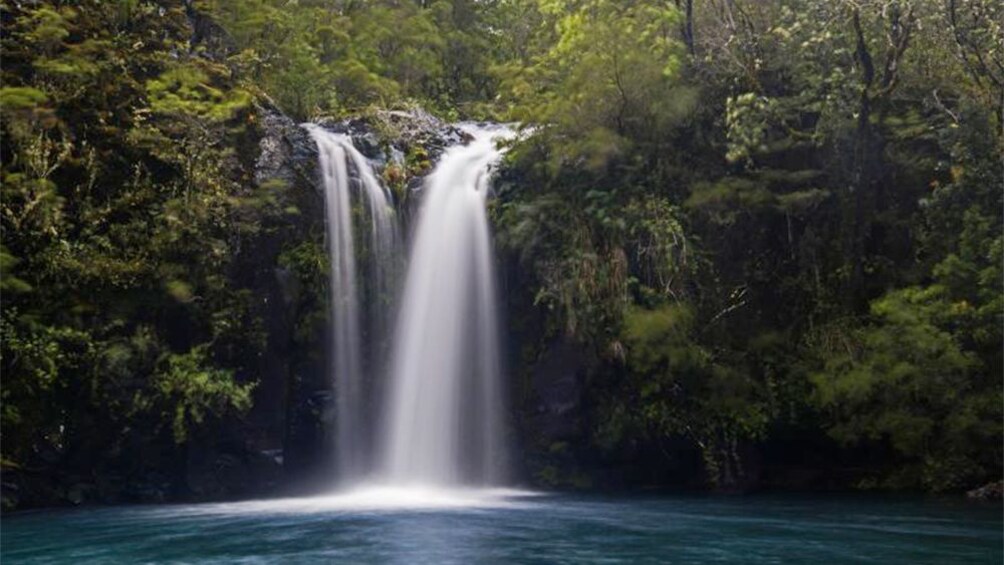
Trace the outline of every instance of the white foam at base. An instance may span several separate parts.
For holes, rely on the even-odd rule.
[[[505,488],[448,488],[417,486],[399,486],[370,485],[318,496],[193,505],[174,509],[184,514],[234,514],[257,513],[293,514],[340,512],[386,512],[428,510],[519,508],[529,505],[529,499],[543,495],[536,492]]]

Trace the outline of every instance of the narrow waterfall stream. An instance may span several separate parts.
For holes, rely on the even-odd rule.
[[[340,483],[356,481],[367,473],[371,456],[372,430],[366,373],[374,373],[378,363],[371,359],[367,364],[362,345],[364,313],[369,313],[370,341],[376,343],[384,336],[375,335],[389,318],[384,298],[392,293],[390,275],[395,266],[399,237],[395,214],[389,192],[379,183],[367,159],[355,149],[349,136],[330,132],[314,124],[306,124],[318,148],[320,175],[323,182],[330,268],[330,298],[332,313],[332,370],[336,399],[336,425],[335,436],[337,475]],[[356,259],[356,244],[353,231],[353,196],[361,198],[367,212],[368,234],[369,266],[363,271],[371,275],[369,308],[364,308],[361,302]]]

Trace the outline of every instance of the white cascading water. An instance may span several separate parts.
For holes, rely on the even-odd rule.
[[[392,363],[383,435],[381,479],[390,485],[439,487],[500,484],[505,466],[502,397],[494,257],[486,209],[491,167],[501,156],[495,140],[512,135],[511,130],[498,126],[485,127],[461,126],[473,139],[466,145],[448,148],[426,182],[392,349]]]
[[[319,151],[319,163],[324,190],[330,269],[330,296],[332,312],[332,368],[336,400],[336,419],[335,448],[339,480],[344,483],[358,480],[367,472],[371,453],[372,426],[367,419],[372,410],[368,401],[362,338],[362,318],[352,217],[352,193],[363,199],[368,214],[369,234],[367,239],[371,277],[371,328],[379,329],[387,315],[385,297],[390,295],[390,272],[395,267],[398,242],[398,230],[390,194],[378,181],[365,157],[356,150],[349,136],[328,131],[314,124],[305,124]],[[371,336],[370,342],[379,342],[380,336]],[[371,373],[377,363],[369,363]]]

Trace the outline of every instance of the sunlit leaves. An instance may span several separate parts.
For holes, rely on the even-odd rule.
[[[228,410],[246,411],[250,407],[253,384],[237,384],[230,371],[218,369],[207,363],[207,347],[198,346],[183,354],[168,354],[158,362],[158,368],[153,377],[153,392],[137,400],[139,406],[162,411],[162,420],[171,422],[171,430],[175,441],[181,443],[186,440],[192,427],[201,424],[209,414],[223,414]]]
[[[549,34],[548,26],[554,26],[554,43],[534,58],[531,65],[506,69],[503,87],[513,101],[513,117],[523,122],[545,124],[558,136],[552,157],[559,162],[574,162],[581,158],[590,168],[597,169],[621,153],[648,128],[665,126],[680,117],[675,108],[662,102],[674,96],[673,87],[681,63],[681,46],[674,33],[678,15],[670,6],[639,2],[615,2],[596,0],[583,2],[541,2],[538,9],[547,17],[538,33]]]
[[[47,101],[48,97],[42,90],[36,88],[20,86],[22,87],[8,87],[0,88],[0,107],[5,111],[11,111],[29,109],[35,108]]]
[[[196,67],[180,66],[169,70],[146,84],[152,112],[166,114],[183,114],[194,118],[218,121],[230,119],[235,113],[248,105],[250,98],[247,92],[239,89],[231,89],[224,91],[212,85],[206,72]]]

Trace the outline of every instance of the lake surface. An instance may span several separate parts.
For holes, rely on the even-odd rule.
[[[508,491],[445,493],[372,489],[328,497],[213,504],[115,507],[33,512],[4,516],[0,533],[3,565],[19,563],[635,563],[939,563],[1002,563],[1002,505],[976,504],[964,500],[850,496],[590,496],[537,494]]]

